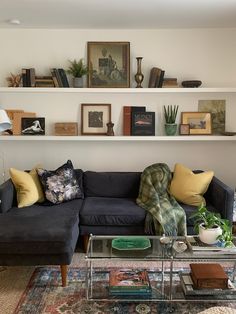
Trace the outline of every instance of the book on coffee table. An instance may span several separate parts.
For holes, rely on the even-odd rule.
[[[129,295],[134,294],[150,294],[151,292],[151,287],[147,271],[145,270],[121,269],[123,270],[114,270],[110,271],[109,278],[109,290],[110,294],[117,295],[125,294]]]
[[[202,242],[201,241],[198,236],[186,236],[186,240],[189,247],[193,252],[194,253],[200,253],[204,252],[204,254],[210,253],[225,254],[236,254],[236,245],[235,247],[234,243],[232,247],[223,247],[220,242],[218,242],[215,244],[210,245]]]

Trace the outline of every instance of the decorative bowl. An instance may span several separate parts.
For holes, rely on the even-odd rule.
[[[119,237],[121,238],[116,238],[112,240],[112,248],[119,250],[143,250],[148,248],[151,247],[151,244],[149,239],[145,237]]]
[[[199,80],[186,80],[188,81],[184,81],[181,83],[183,87],[188,88],[196,88],[200,86],[201,86],[202,82]]]

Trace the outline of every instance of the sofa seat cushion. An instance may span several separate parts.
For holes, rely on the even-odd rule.
[[[136,225],[143,225],[144,223],[146,211],[140,207],[136,204],[135,199],[125,198],[94,197],[86,197],[83,207],[80,212],[80,225],[109,226]]]
[[[79,222],[79,209],[82,203],[82,200],[74,200],[74,201],[52,206],[47,206],[35,205],[21,209],[17,208],[13,208],[8,212],[0,216],[0,250],[1,254],[57,254],[71,252],[74,248],[79,232],[78,226]]]

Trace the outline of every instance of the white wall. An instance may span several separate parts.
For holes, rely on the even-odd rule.
[[[142,70],[145,76],[143,87],[147,86],[151,67],[156,66],[164,68],[166,76],[177,77],[179,82],[188,79],[201,79],[204,87],[236,87],[236,43],[234,39],[236,35],[236,29],[164,30],[31,30],[0,30],[0,40],[1,44],[0,55],[0,86],[6,86],[5,78],[11,72],[15,73],[20,72],[22,67],[35,67],[37,75],[48,74],[51,67],[68,67],[68,59],[86,57],[86,41],[129,41],[131,45],[131,86],[135,86],[133,77],[136,72],[136,56],[143,56]],[[32,167],[40,161],[45,167],[55,168],[69,158],[74,162],[75,166],[83,169],[100,170],[141,170],[153,162],[167,162],[172,169],[175,162],[181,162],[192,168],[199,169],[213,169],[216,175],[233,187],[236,186],[234,162],[236,150],[234,142],[208,142],[202,143],[192,142],[171,142],[157,143],[139,142],[123,143],[111,142],[107,143],[97,142],[52,142],[42,143],[38,142],[0,142],[0,151],[4,151],[7,168],[11,166],[23,169]],[[37,115],[46,117],[46,128],[47,134],[53,134],[53,122],[68,121],[76,121],[80,124],[80,103],[112,103],[112,120],[115,124],[115,134],[119,135],[122,131],[122,105],[146,105],[148,111],[156,111],[156,134],[163,134],[162,108],[164,104],[178,104],[181,111],[197,111],[198,99],[226,99],[226,130],[236,131],[236,125],[235,121],[236,111],[235,107],[236,97],[232,94],[189,94],[153,95],[71,94],[0,94],[0,105],[5,108],[18,108],[30,111],[35,111]]]

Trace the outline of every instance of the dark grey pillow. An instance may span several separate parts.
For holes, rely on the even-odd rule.
[[[60,167],[54,171],[50,171],[43,169],[37,169],[38,174],[45,193],[45,198],[54,204],[59,204],[63,202],[78,198],[83,198],[83,194],[79,185],[72,163],[69,159],[67,162]]]

